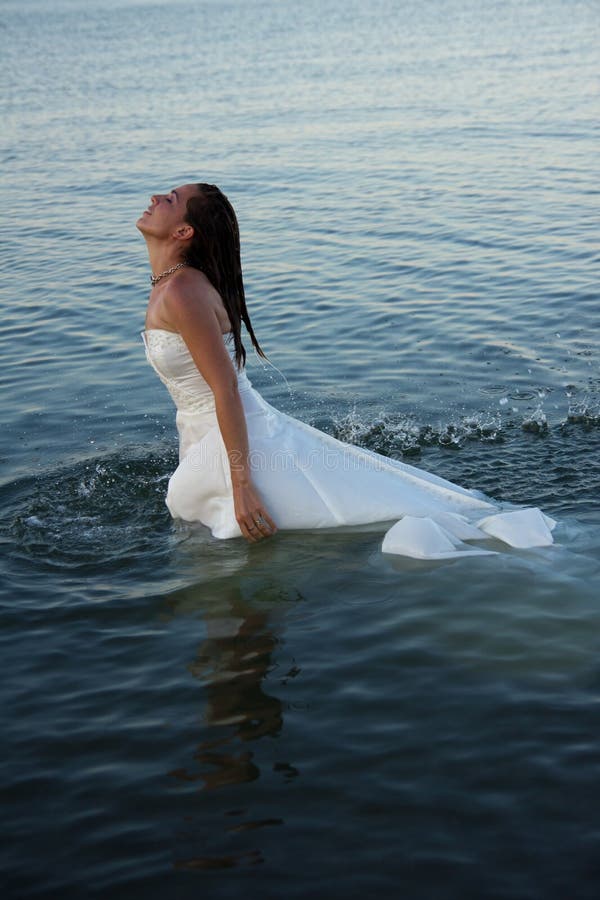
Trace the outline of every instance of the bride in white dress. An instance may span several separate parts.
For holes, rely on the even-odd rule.
[[[187,184],[164,194],[155,194],[136,225],[146,240],[153,276],[143,335],[147,357],[174,399],[180,444],[180,464],[170,479],[166,501],[172,517],[205,524],[218,539],[243,536],[250,542],[264,540],[280,529],[310,529],[398,521],[385,533],[382,550],[414,557],[436,559],[493,552],[464,542],[496,538],[516,548],[551,545],[554,521],[536,509],[499,509],[491,500],[414,467],[338,440],[275,409],[252,387],[244,368],[246,354],[241,339],[242,321],[257,353],[264,357],[247,313],[242,276],[238,222],[231,204],[215,185]]]

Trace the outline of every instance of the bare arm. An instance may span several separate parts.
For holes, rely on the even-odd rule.
[[[207,296],[203,296],[195,279],[181,278],[173,286],[166,297],[164,305],[170,321],[176,330],[182,335],[198,369],[213,392],[218,424],[229,459],[236,519],[245,538],[252,542],[275,533],[276,527],[265,508],[252,480],[248,459],[249,446],[245,416],[238,389],[236,372],[222,337],[221,327],[214,305]]]

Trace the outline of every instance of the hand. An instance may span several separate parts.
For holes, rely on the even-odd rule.
[[[273,535],[277,529],[273,521],[268,514],[256,490],[250,480],[233,484],[233,494],[236,519],[243,536],[250,542],[258,542],[262,539]]]

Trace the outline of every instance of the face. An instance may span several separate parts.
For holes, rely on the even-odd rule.
[[[145,235],[160,238],[169,238],[183,225],[187,202],[190,197],[197,193],[197,187],[193,184],[178,187],[165,194],[154,194],[150,199],[150,205],[136,222],[136,227]]]

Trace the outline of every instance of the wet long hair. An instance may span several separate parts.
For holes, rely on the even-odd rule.
[[[239,228],[235,212],[230,202],[217,186],[203,183],[196,184],[198,192],[188,199],[184,221],[194,229],[194,235],[183,258],[187,264],[202,271],[222,298],[228,314],[234,339],[236,362],[238,369],[245,365],[246,351],[241,339],[242,320],[257,352],[263,358],[267,358],[256,338],[246,306],[241,263]]]

